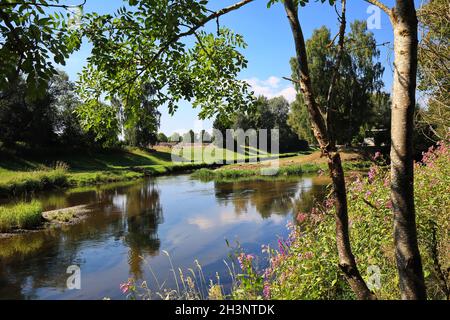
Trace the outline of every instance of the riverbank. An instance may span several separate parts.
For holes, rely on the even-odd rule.
[[[308,173],[316,173],[320,171],[327,170],[327,159],[321,156],[320,150],[315,152],[306,153],[290,157],[278,159],[276,163],[269,160],[251,163],[241,163],[226,165],[216,169],[203,168],[194,172],[193,177],[205,180],[224,180],[240,178],[281,176],[298,175]],[[353,171],[368,170],[373,162],[363,155],[352,151],[342,151],[341,156],[343,163],[344,170]]]
[[[215,162],[203,155],[205,149],[192,147],[190,151],[191,158],[182,157],[180,162],[173,162],[170,148],[163,148],[155,150],[146,150],[135,148],[118,149],[114,150],[65,152],[61,153],[43,152],[36,154],[21,154],[2,150],[0,160],[0,198],[9,198],[20,197],[32,193],[57,189],[92,185],[138,179],[147,176],[155,176],[177,172],[187,172],[202,168],[218,166]],[[227,150],[216,148],[214,156],[220,155],[223,159],[239,161],[244,161],[255,157],[254,153],[239,154]],[[276,156],[283,157],[293,156],[297,153],[285,153]],[[261,158],[271,158],[268,154]]]

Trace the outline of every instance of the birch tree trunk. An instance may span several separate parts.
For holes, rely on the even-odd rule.
[[[417,68],[417,48],[418,44],[417,27],[418,23],[413,0],[397,0],[395,8],[392,12],[392,19],[394,34],[394,47],[395,55],[393,91],[392,95],[391,146],[390,156],[391,160],[391,200],[393,205],[394,221],[394,233],[395,251],[402,299],[426,299],[426,294],[420,254],[418,248],[414,201],[413,146],[413,120],[415,105],[415,99]]]

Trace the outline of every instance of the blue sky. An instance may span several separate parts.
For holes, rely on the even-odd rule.
[[[280,78],[291,75],[289,60],[294,54],[294,44],[289,25],[282,4],[277,4],[267,10],[266,4],[268,0],[257,0],[236,11],[230,13],[220,19],[222,26],[226,26],[234,31],[243,35],[248,47],[242,51],[248,61],[248,68],[242,71],[239,78],[248,80],[256,94],[264,94],[270,97],[280,95],[285,96],[288,100],[292,100],[295,93],[290,83]],[[198,110],[194,109],[187,102],[183,102],[174,116],[170,116],[165,108],[161,107],[161,131],[167,134],[186,131],[191,128],[196,130],[212,128],[212,120],[201,122],[197,120]],[[323,4],[311,0],[310,4],[300,9],[299,15],[303,30],[306,39],[310,37],[313,30],[325,25],[332,30],[332,35],[337,32],[338,24],[334,8],[327,3]],[[63,69],[68,73],[71,80],[76,80],[90,53],[91,48],[89,44],[83,43],[81,50],[72,55]],[[347,21],[360,20],[366,20],[372,16],[373,10],[368,12],[369,4],[362,0],[349,0],[347,7]],[[87,0],[85,12],[111,13],[124,4],[123,0]],[[392,50],[384,47],[380,47],[381,54],[380,61],[386,68],[383,80],[385,81],[386,91],[391,91],[392,81],[392,70],[391,65],[393,58]],[[378,43],[390,41],[392,44],[392,30],[388,17],[381,11],[380,28],[372,30]],[[210,0],[210,8],[214,10],[233,4],[239,0]],[[215,25],[214,21],[205,29],[214,31]],[[384,0],[385,5],[393,6],[394,0]]]

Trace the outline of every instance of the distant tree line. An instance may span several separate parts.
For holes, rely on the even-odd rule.
[[[101,121],[91,122],[82,115],[84,106],[76,92],[75,85],[64,72],[57,72],[48,82],[39,95],[28,95],[28,85],[24,77],[18,77],[16,81],[7,86],[1,91],[0,108],[0,142],[7,147],[13,147],[18,143],[25,144],[32,148],[52,147],[89,148],[97,148],[116,147],[122,145],[145,147],[155,144],[159,140],[158,131],[160,113],[149,106],[145,115],[128,125],[126,120],[132,116],[124,112],[119,100],[115,99],[109,104],[103,102],[96,105],[96,115]],[[143,99],[142,104],[145,109],[147,100]]]

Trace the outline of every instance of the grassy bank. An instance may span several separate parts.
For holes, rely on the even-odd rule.
[[[192,174],[192,177],[203,180],[219,180],[226,179],[243,178],[257,176],[276,176],[299,175],[305,173],[311,173],[316,172],[325,167],[326,166],[315,164],[306,164],[304,165],[294,165],[282,167],[278,169],[266,167],[262,167],[259,169],[218,169],[214,170],[206,168],[200,169],[196,171]]]
[[[217,169],[211,169],[205,168],[195,171],[192,176],[195,178],[203,180],[223,180],[264,176],[280,176],[299,175],[309,173],[315,173],[321,170],[326,170],[328,167],[325,158],[320,158],[320,152],[316,151],[311,153],[282,158],[278,160],[278,167],[270,167],[270,161],[263,161],[256,163],[247,163],[227,165]],[[359,154],[344,152],[342,154],[344,170],[351,171],[367,170],[371,166],[372,162],[367,160]]]
[[[242,154],[218,148],[210,150],[203,147],[186,147],[176,153],[180,161],[172,162],[171,148],[158,148],[154,150],[144,150],[136,148],[118,149],[119,150],[57,152],[53,150],[30,153],[24,152],[14,152],[6,150],[0,150],[0,198],[16,197],[35,192],[61,188],[84,186],[137,179],[147,176],[153,176],[178,172],[184,172],[206,167],[215,167],[215,162],[225,159],[229,161],[246,161],[257,156],[255,152],[247,150]],[[296,155],[294,152],[276,156],[284,157]],[[270,154],[264,154],[259,157],[263,159],[270,157]]]
[[[0,206],[0,232],[6,232],[17,229],[30,229],[34,228],[38,226],[42,223],[42,207],[40,203],[36,201],[33,201],[29,203],[20,203],[10,206],[6,207]]]

